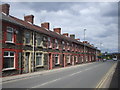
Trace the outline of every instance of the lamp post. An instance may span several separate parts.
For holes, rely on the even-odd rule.
[[[102,54],[102,49],[103,43],[100,43],[100,48]],[[102,57],[101,58],[102,60]]]
[[[95,47],[96,51],[95,53],[96,55],[96,62],[97,60],[97,47]]]
[[[84,43],[84,59],[86,63],[85,54],[85,41]],[[86,29],[84,29],[84,42],[85,40],[85,33]]]

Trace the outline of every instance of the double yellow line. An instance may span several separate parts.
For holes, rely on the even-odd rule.
[[[101,86],[103,86],[105,82],[108,78],[113,72],[113,71],[117,64],[115,63],[110,69],[107,73],[98,84],[95,89],[95,90],[101,88],[103,87]]]

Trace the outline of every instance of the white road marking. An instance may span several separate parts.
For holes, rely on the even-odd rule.
[[[84,71],[92,69],[97,67],[101,65],[102,64],[98,65],[97,65],[91,68],[85,69],[85,70],[74,73],[63,77],[50,81],[44,83],[36,86],[30,88],[40,88],[42,86],[55,82],[65,78],[67,78],[80,73]]]
[[[14,80],[9,81],[5,81],[4,83],[4,81],[1,83],[0,84],[11,83],[12,82],[24,80],[32,78],[37,77],[41,74],[43,73],[40,73],[40,74],[33,76],[35,75],[31,76],[33,75],[27,77],[23,77],[22,79],[22,77]],[[73,68],[81,67],[85,66],[96,63],[97,62],[92,62],[94,63],[91,63],[80,65],[73,66],[64,68],[59,68],[59,71],[68,69]],[[49,72],[53,72],[55,71],[55,73],[57,69],[55,69],[51,71],[46,71],[46,72],[42,74],[50,75],[49,74]],[[46,74],[47,72],[48,74]],[[57,72],[58,72],[58,71],[57,70]],[[52,73],[52,74],[53,74],[54,73]],[[4,79],[4,78],[3,77],[3,79]]]
[[[113,68],[114,70],[117,65],[117,63],[115,63],[109,70],[106,74],[97,85],[95,89],[98,88],[102,88],[103,85],[110,75],[113,74]]]

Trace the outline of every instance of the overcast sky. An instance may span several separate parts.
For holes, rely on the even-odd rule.
[[[10,14],[21,19],[23,19],[24,15],[26,15],[33,14],[35,17],[35,24],[40,25],[41,22],[50,22],[51,27],[50,25],[51,30],[56,27],[58,27],[62,28],[62,33],[76,34],[76,38],[80,38],[81,41],[83,41],[84,37],[84,29],[88,29],[86,31],[86,40],[93,44],[99,48],[101,47],[102,50],[102,51],[117,52],[118,50],[118,3],[116,2],[75,2],[44,2],[46,3],[38,2],[13,2],[8,3],[11,5],[10,10]],[[100,43],[102,43],[102,44],[100,47]]]

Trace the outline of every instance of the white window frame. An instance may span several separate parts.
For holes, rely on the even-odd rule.
[[[30,45],[31,43],[31,33],[29,32],[25,32],[25,44]],[[26,34],[29,34],[29,43],[26,43]]]
[[[82,60],[82,63],[84,61],[83,56],[81,56]]]
[[[12,40],[13,41],[6,41],[8,40],[4,41],[7,43],[14,43],[14,29],[11,27],[7,27],[6,34],[6,39],[7,39],[7,35],[8,33],[12,33],[12,38],[11,36]],[[11,29],[12,29],[12,31],[8,30]]]
[[[37,63],[37,58],[36,60],[37,56],[38,58],[37,54],[41,54],[41,56],[38,56],[42,58],[41,59],[42,64],[40,65],[36,65],[36,62],[35,65],[36,67],[40,67],[43,66],[43,53],[39,52],[36,52],[36,56],[35,59]]]
[[[78,56],[74,56],[76,57],[76,62],[78,62]]]
[[[55,54],[54,57],[55,60],[56,60],[55,58],[58,57],[58,60],[56,64],[56,61],[55,62],[55,65],[59,65],[60,64],[59,60],[59,54]]]
[[[3,58],[8,57],[14,57],[14,65],[13,63],[14,66],[9,68],[4,68],[4,67],[3,65],[3,70],[2,71],[6,70],[10,70],[15,69],[15,53],[14,51],[6,51],[4,52],[8,52],[8,56],[3,56]],[[13,52],[14,54],[14,56],[10,56],[10,52]]]
[[[52,38],[48,37],[48,47],[51,48],[52,48],[51,39]]]
[[[58,44],[58,40],[56,39],[55,38],[56,49],[60,48],[59,47]]]
[[[62,41],[63,47],[64,50],[65,48],[65,43],[66,42]]]
[[[70,55],[67,55],[67,60],[68,58],[67,63],[71,63],[70,59],[71,61]]]
[[[41,36],[40,35],[36,35],[36,39],[37,43],[36,42],[37,46],[41,46],[42,40]],[[39,44],[38,43],[38,39],[40,39],[41,40]]]

